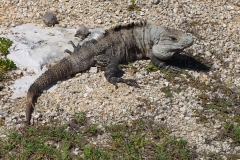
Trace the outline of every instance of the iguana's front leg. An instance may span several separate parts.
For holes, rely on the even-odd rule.
[[[176,71],[181,71],[181,69],[177,67],[168,65],[167,66],[166,62],[159,60],[156,56],[155,57],[153,53],[150,53],[150,59],[153,64],[158,67],[159,70],[161,68],[168,69]]]
[[[101,66],[106,67],[104,75],[108,82],[114,85],[115,85],[116,89],[118,88],[117,83],[126,83],[128,85],[133,86],[137,88],[141,88],[140,87],[135,80],[131,79],[124,79],[120,77],[117,77],[117,73],[119,72],[118,62],[117,58],[113,57],[109,55],[103,54],[104,55],[99,55],[94,57],[95,63]]]

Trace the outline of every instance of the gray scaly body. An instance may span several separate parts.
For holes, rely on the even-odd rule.
[[[65,51],[71,54],[64,58],[57,64],[50,68],[37,79],[30,87],[27,94],[26,113],[26,120],[27,124],[30,124],[34,96],[45,87],[63,78],[76,73],[84,71],[97,64],[106,67],[104,75],[108,81],[117,87],[117,83],[125,83],[132,86],[139,87],[134,79],[125,79],[116,76],[119,70],[118,65],[120,63],[125,63],[142,59],[151,59],[152,63],[159,67],[167,68],[171,68],[171,66],[167,66],[164,61],[170,58],[174,53],[179,52],[193,44],[193,38],[182,31],[161,26],[143,21],[137,23],[133,23],[122,26],[117,26],[111,29],[98,39],[87,42],[81,46],[76,46],[71,42],[74,48],[74,52],[67,50]]]

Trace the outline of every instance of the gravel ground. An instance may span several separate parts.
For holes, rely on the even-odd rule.
[[[227,121],[240,113],[239,108],[240,80],[240,2],[232,0],[196,0],[162,0],[157,4],[142,0],[137,3],[141,10],[132,12],[127,10],[130,1],[96,0],[41,0],[37,1],[17,0],[1,0],[0,7],[0,26],[5,29],[26,23],[33,23],[45,26],[41,18],[46,11],[53,11],[57,16],[60,27],[78,26],[84,23],[88,28],[100,27],[109,28],[114,25],[126,23],[138,20],[142,18],[164,25],[185,30],[191,33],[195,39],[194,45],[187,49],[184,53],[192,56],[211,66],[210,72],[199,72],[186,69],[180,76],[172,75],[165,71],[161,70],[154,72],[149,72],[146,66],[150,61],[146,60],[138,61],[124,67],[125,77],[136,79],[141,88],[137,89],[120,83],[118,90],[106,81],[102,71],[95,73],[90,72],[80,73],[73,77],[57,83],[57,89],[53,92],[44,91],[38,98],[33,116],[35,123],[44,123],[55,118],[64,124],[79,112],[85,112],[92,122],[101,124],[118,123],[125,121],[131,122],[132,120],[142,118],[150,118],[157,122],[166,123],[171,130],[172,135],[187,140],[192,148],[196,148],[199,158],[206,159],[209,153],[213,153],[226,159],[226,155],[240,153],[240,146],[237,146],[232,138],[219,138],[220,133]],[[4,136],[6,129],[15,126],[20,127],[25,117],[24,107],[26,98],[11,99],[11,90],[7,87],[14,81],[10,80],[0,83],[3,88],[0,92],[0,121],[2,125],[0,129],[0,135]],[[226,119],[222,119],[221,111],[214,109],[205,110],[205,101],[209,104],[216,100],[234,101],[230,108],[225,102],[223,107],[230,110]],[[11,78],[15,79],[21,76],[19,72],[12,71]]]

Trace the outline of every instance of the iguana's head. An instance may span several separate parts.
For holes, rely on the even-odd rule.
[[[192,45],[194,41],[192,37],[189,35],[180,30],[165,27],[161,27],[162,30],[159,37],[156,39],[155,37],[153,48],[152,46],[152,51],[155,56],[159,59],[162,60],[166,60],[170,58],[174,53],[183,51],[186,48]]]

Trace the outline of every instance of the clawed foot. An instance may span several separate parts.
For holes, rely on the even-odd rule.
[[[77,46],[71,41],[69,41],[68,44],[71,44],[73,46],[74,50],[73,52],[67,49],[63,52],[65,52],[71,54],[77,52],[81,49],[81,46],[78,42]]]
[[[140,88],[140,87],[136,81],[137,80],[129,79],[123,79],[123,83],[125,83],[130,86],[137,87],[135,88]]]
[[[162,67],[169,70],[176,71],[180,72],[182,70],[180,68],[173,66],[165,65],[167,66]]]
[[[74,52],[70,51],[69,49],[65,49],[64,52],[64,53],[73,54],[75,51],[76,46],[75,45],[72,41],[69,41],[68,44],[71,44],[73,46],[74,50]],[[78,45],[79,45],[79,44],[78,43]]]
[[[68,44],[71,44],[73,47],[74,48],[78,47],[71,41],[69,41]],[[79,45],[79,44],[78,43],[78,45]]]

